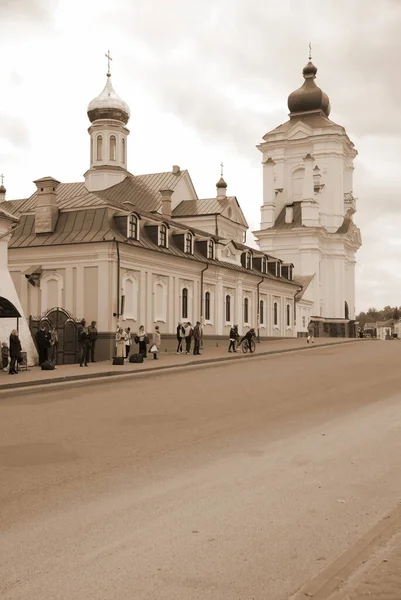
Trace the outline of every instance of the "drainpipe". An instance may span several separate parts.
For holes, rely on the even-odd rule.
[[[113,316],[117,317],[117,320],[119,320],[120,314],[120,257],[119,242],[115,239],[116,244],[117,260],[117,312],[113,313]]]
[[[259,301],[260,295],[260,284],[264,281],[264,277],[263,276],[259,282],[258,281],[257,288],[257,340],[259,344],[260,342],[260,332],[259,328],[260,322],[260,299]]]

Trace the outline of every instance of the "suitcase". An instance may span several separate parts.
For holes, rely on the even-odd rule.
[[[124,365],[124,357],[120,357],[114,356],[112,362],[113,365]]]
[[[132,354],[129,358],[129,362],[132,363],[143,363],[144,360],[142,354]]]
[[[42,370],[54,370],[55,368],[54,364],[50,363],[49,361],[45,361],[40,365]]]

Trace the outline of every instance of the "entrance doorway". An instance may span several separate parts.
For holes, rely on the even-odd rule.
[[[79,321],[72,316],[68,311],[59,307],[48,310],[41,318],[35,318],[30,315],[29,322],[31,333],[34,339],[39,328],[43,325],[48,332],[55,327],[58,337],[58,342],[56,358],[56,364],[74,364],[79,362],[80,350],[79,352],[78,331]]]

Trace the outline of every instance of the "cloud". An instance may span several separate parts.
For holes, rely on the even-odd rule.
[[[19,20],[28,21],[32,20],[37,21],[41,21],[50,19],[56,3],[52,0],[2,0],[0,3],[0,22],[7,20]]]
[[[30,131],[26,124],[21,118],[8,115],[4,113],[0,113],[0,142],[6,142],[19,149],[28,147],[30,142]]]

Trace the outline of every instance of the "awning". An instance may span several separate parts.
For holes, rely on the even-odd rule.
[[[5,298],[0,296],[0,318],[20,318],[21,316],[19,312],[16,308],[9,300]]]

